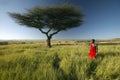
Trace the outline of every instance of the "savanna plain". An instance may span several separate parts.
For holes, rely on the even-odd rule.
[[[53,40],[52,43],[52,48],[47,48],[46,46],[46,42],[44,41],[1,41],[0,44],[0,80],[120,80],[120,43],[112,43],[115,41],[98,41],[98,53],[96,59],[92,60],[88,58],[89,48],[89,46],[90,42],[88,41],[67,40]]]

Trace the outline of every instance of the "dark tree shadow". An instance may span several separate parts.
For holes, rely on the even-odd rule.
[[[58,71],[59,72],[57,80],[78,80],[77,73],[76,75],[75,68],[72,68],[72,65],[71,68],[69,72],[69,74],[67,74],[62,70],[64,69],[59,68]]]
[[[55,54],[53,58],[53,60],[52,65],[55,70],[58,70],[59,69],[60,61],[61,61],[58,55],[59,54]]]
[[[53,58],[52,65],[53,69],[57,72],[56,76],[57,74],[57,80],[78,80],[78,79],[75,68],[73,67],[75,66],[73,62],[71,65],[71,68],[69,72],[69,74],[66,74],[62,68],[60,68],[60,64],[61,60],[58,55],[59,54],[55,54]]]
[[[86,71],[86,73],[89,79],[91,75],[94,76],[95,76],[96,72],[95,74],[95,71],[98,65],[98,61],[97,63],[94,59],[90,64]]]

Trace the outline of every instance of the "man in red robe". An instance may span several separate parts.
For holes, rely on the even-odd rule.
[[[97,45],[95,43],[95,39],[92,39],[92,43],[90,45],[89,57],[90,59],[94,59],[96,57],[97,53]]]

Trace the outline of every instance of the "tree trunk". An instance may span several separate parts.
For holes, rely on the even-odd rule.
[[[47,47],[51,48],[52,47],[51,44],[51,37],[47,37]]]

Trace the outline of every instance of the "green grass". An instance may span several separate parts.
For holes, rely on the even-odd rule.
[[[52,42],[53,46],[52,48],[46,48],[45,43],[43,42],[36,42],[16,43],[10,43],[3,45],[5,44],[0,45],[0,80],[120,80],[120,45],[100,45],[98,46],[99,50],[97,58],[93,60],[90,60],[88,57],[89,48],[89,44],[84,42],[66,41],[54,41]]]

